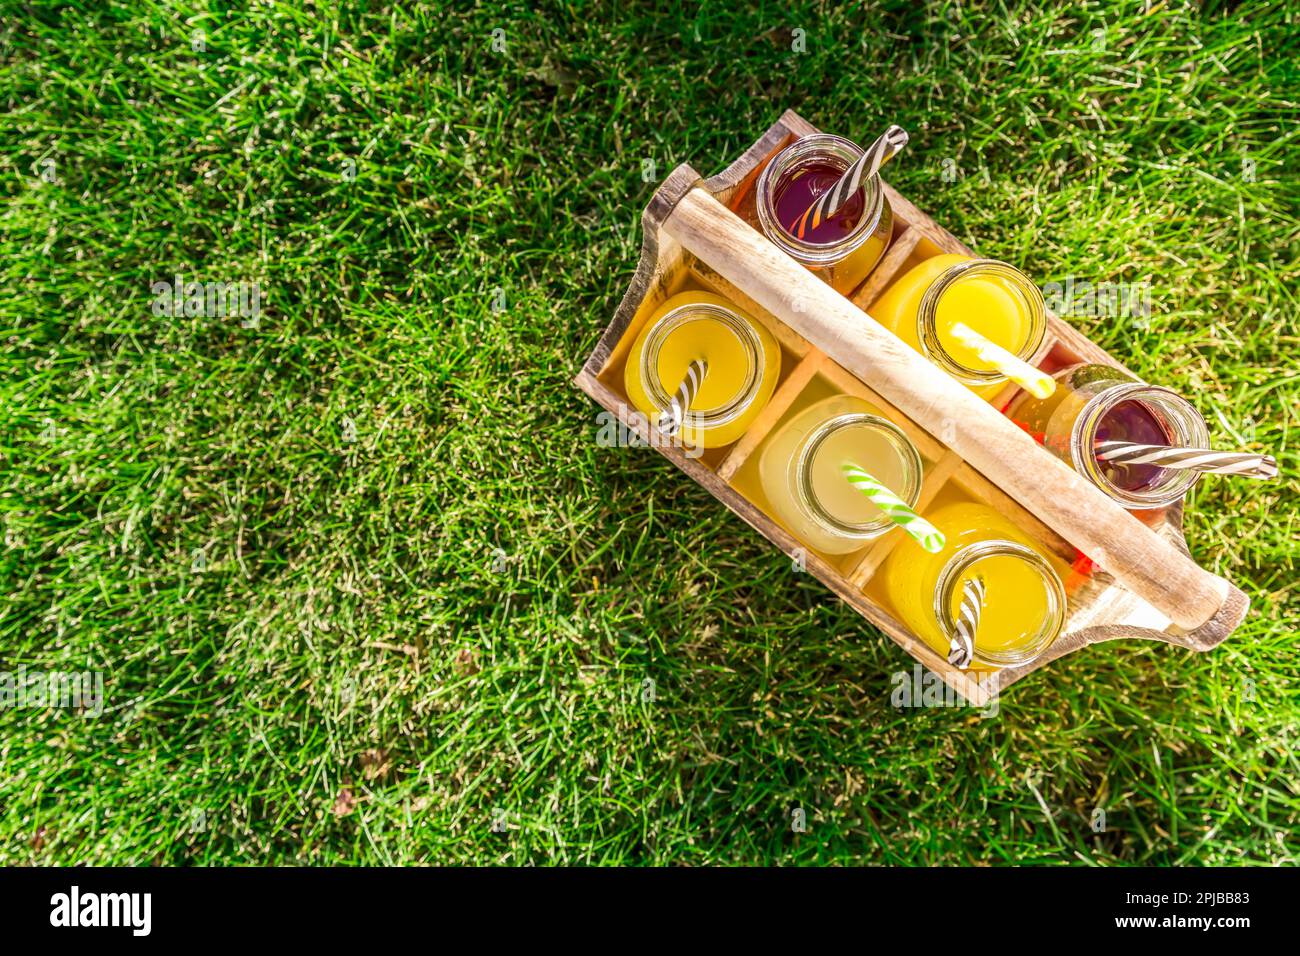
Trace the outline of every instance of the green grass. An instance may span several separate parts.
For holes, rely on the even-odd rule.
[[[1297,495],[1297,7],[1263,3],[1207,13],[1186,4],[1022,6],[900,3],[852,14],[829,4],[594,7],[468,6],[255,5],[105,2],[56,7],[6,3],[0,21],[3,210],[0,668],[104,671],[107,709],[97,720],[61,709],[0,710],[0,863],[1012,863],[1135,864],[1293,862],[1299,821],[1296,567]],[[961,239],[1040,278],[1152,282],[1151,328],[1103,317],[1073,320],[1147,378],[1194,396],[1219,439],[1275,450],[1286,476],[1276,484],[1207,479],[1192,498],[1187,535],[1196,559],[1245,588],[1255,607],[1246,625],[1211,655],[1128,641],[1093,647],[1020,682],[992,721],[965,710],[894,710],[889,675],[912,661],[650,449],[597,447],[596,407],[569,384],[626,288],[638,253],[644,160],[717,172],[788,108],[862,141],[893,120],[913,132],[891,181]],[[181,271],[205,280],[261,282],[270,300],[260,323],[154,316],[150,284]],[[1106,810],[1105,833],[1088,827],[1093,807]]]

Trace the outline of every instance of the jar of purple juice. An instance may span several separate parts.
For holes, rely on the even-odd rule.
[[[816,134],[800,138],[777,154],[761,173],[756,187],[755,204],[760,228],[774,244],[845,296],[855,291],[880,260],[892,236],[893,215],[878,174],[863,182],[859,190],[837,211],[799,239],[792,229],[810,206],[836,183],[843,173],[864,151],[847,139],[827,134]]]
[[[1146,384],[1121,369],[1106,365],[1076,364],[1055,373],[1058,386],[1053,395],[1042,400],[1022,391],[1013,401],[1005,414],[1025,431],[1121,505],[1134,511],[1164,507],[1181,499],[1200,476],[1194,471],[1170,469],[1148,464],[1122,464],[1099,460],[1094,450],[1098,442],[1121,441],[1152,445],[1208,447],[1208,430],[1202,415],[1187,401],[1171,390]]]

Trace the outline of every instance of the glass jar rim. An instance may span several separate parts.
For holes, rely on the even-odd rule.
[[[682,427],[701,429],[715,428],[735,421],[752,403],[760,390],[763,344],[752,323],[734,311],[719,304],[704,302],[691,302],[676,307],[661,316],[649,332],[641,352],[640,363],[641,378],[651,403],[662,412],[671,406],[672,396],[659,375],[658,359],[660,351],[670,334],[689,322],[705,318],[718,320],[736,335],[749,362],[741,388],[729,402],[712,410],[687,409]],[[669,387],[675,392],[681,382],[674,382]]]
[[[812,468],[818,451],[830,436],[847,427],[865,427],[880,431],[897,451],[903,467],[905,488],[889,489],[914,508],[921,492],[923,464],[917,447],[898,426],[884,417],[866,412],[852,412],[833,417],[819,424],[804,440],[792,464],[796,502],[809,518],[831,533],[845,538],[868,540],[878,537],[895,525],[883,512],[877,520],[861,523],[844,522],[831,513],[819,500],[812,482]]]
[[[1007,378],[998,372],[971,368],[957,361],[943,345],[938,336],[937,309],[942,296],[958,282],[978,276],[991,276],[1011,282],[1020,293],[1028,312],[1029,328],[1025,341],[1015,353],[1021,359],[1028,362],[1041,346],[1046,333],[1046,305],[1040,289],[1024,272],[1000,260],[977,258],[957,263],[947,268],[926,288],[917,311],[917,337],[924,355],[951,376],[971,387],[987,386],[1007,382]]]
[[[941,631],[952,641],[956,634],[956,623],[950,611],[961,575],[981,560],[996,556],[1010,556],[1021,558],[1042,577],[1047,604],[1047,613],[1035,639],[1023,649],[1003,652],[981,652],[977,644],[973,650],[973,661],[997,667],[1022,665],[1036,659],[1057,639],[1065,621],[1066,595],[1058,574],[1038,551],[1020,543],[1004,539],[988,539],[959,548],[947,561],[937,578],[934,594],[934,612]]]
[[[1120,487],[1110,480],[1098,463],[1096,455],[1087,453],[1094,447],[1098,428],[1108,413],[1122,402],[1135,400],[1153,413],[1167,430],[1173,432],[1172,439],[1175,444],[1204,447],[1209,444],[1208,428],[1203,417],[1191,403],[1171,389],[1136,381],[1116,384],[1094,395],[1084,406],[1074,420],[1070,441],[1071,463],[1076,470],[1118,503],[1134,509],[1150,509],[1164,507],[1181,499],[1200,478],[1200,473],[1189,470],[1165,469],[1165,479],[1148,489],[1133,492]]]
[[[834,264],[858,249],[875,232],[884,209],[884,193],[879,174],[863,181],[864,210],[855,228],[845,237],[833,243],[811,243],[793,236],[779,221],[775,207],[775,189],[783,176],[800,165],[820,158],[845,170],[863,154],[863,149],[850,140],[832,134],[818,133],[802,137],[783,148],[764,168],[757,181],[755,205],[762,231],[774,244],[801,263],[817,266]]]

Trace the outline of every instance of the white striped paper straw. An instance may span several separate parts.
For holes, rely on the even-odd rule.
[[[799,220],[794,231],[797,238],[803,239],[808,228],[817,228],[823,220],[830,217],[856,193],[863,182],[876,175],[881,167],[896,155],[909,141],[908,133],[899,126],[892,125],[847,169],[831,188],[814,202]]]
[[[951,326],[952,334],[966,346],[974,351],[980,359],[992,365],[1001,374],[1041,400],[1050,397],[1055,391],[1056,383],[1053,378],[963,323],[957,322]]]
[[[671,399],[670,407],[662,412],[658,424],[659,429],[670,438],[675,437],[684,425],[686,414],[697,396],[708,368],[707,362],[697,359],[690,363],[681,383]]]
[[[949,662],[962,669],[967,669],[973,660],[975,639],[985,598],[985,585],[981,576],[969,577],[963,582],[962,593],[958,617],[948,656]]]
[[[944,534],[914,511],[910,506],[870,474],[855,464],[847,463],[842,466],[843,473],[852,485],[861,492],[928,552],[937,553],[942,550],[945,544]]]
[[[1271,455],[1223,452],[1204,448],[1151,445],[1118,441],[1106,441],[1096,443],[1094,450],[1098,459],[1112,463],[1129,465],[1146,464],[1171,469],[1268,479],[1276,478],[1278,474],[1277,462]]]

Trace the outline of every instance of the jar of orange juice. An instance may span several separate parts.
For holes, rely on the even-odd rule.
[[[681,424],[680,440],[683,447],[712,448],[726,445],[739,439],[773,394],[780,373],[781,355],[778,343],[769,330],[731,302],[718,295],[702,291],[686,291],[670,297],[657,308],[636,337],[625,365],[624,384],[630,402],[654,424],[670,406],[692,363],[703,363],[706,370]]]
[[[870,307],[870,315],[937,366],[987,400],[993,398],[1007,382],[1007,378],[952,331],[958,322],[1026,362],[1041,346],[1046,330],[1046,306],[1040,290],[1026,275],[1006,263],[989,259],[977,259],[955,254],[944,254],[923,261],[901,277]]]
[[[891,552],[880,570],[889,602],[902,622],[939,654],[949,656],[956,629],[966,579],[976,579],[981,583],[984,597],[974,638],[972,668],[984,670],[1027,663],[1042,654],[1057,639],[1065,619],[1066,595],[1058,573],[1030,538],[1001,514],[982,503],[958,500],[935,509],[927,518],[946,536],[943,549],[936,554],[902,543]]]

